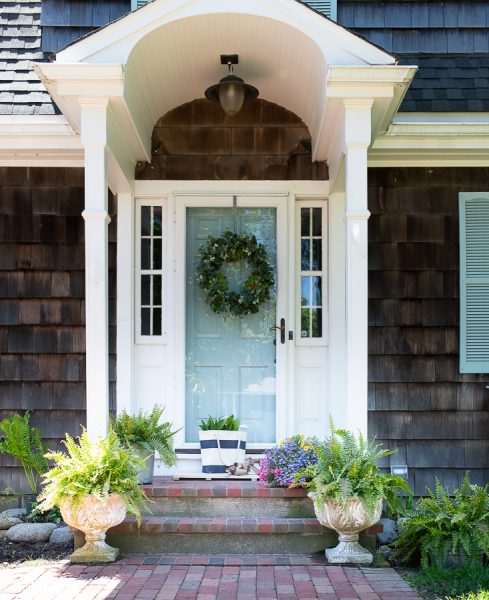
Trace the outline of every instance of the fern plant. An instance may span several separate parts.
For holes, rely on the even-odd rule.
[[[205,420],[201,420],[199,427],[202,431],[215,430],[234,431],[238,431],[240,426],[240,419],[234,417],[234,415],[230,415],[229,417],[224,417],[214,418],[210,416]]]
[[[295,475],[295,483],[309,488],[316,493],[315,501],[320,504],[327,500],[334,500],[342,502],[346,506],[351,498],[359,498],[365,505],[368,512],[373,513],[379,498],[383,499],[391,511],[395,512],[398,505],[398,492],[402,491],[411,496],[411,491],[406,481],[401,478],[381,471],[377,464],[380,459],[394,452],[383,449],[373,441],[365,439],[361,433],[357,437],[347,430],[335,429],[331,422],[331,436],[325,443],[319,444],[315,448],[318,460],[316,464],[311,464]],[[304,478],[306,483],[300,482]]]
[[[0,453],[5,453],[14,457],[19,461],[23,468],[30,488],[34,495],[37,491],[39,478],[49,467],[48,463],[44,455],[47,449],[41,440],[40,429],[30,426],[30,414],[27,410],[22,417],[18,413],[4,419],[0,423]]]
[[[458,558],[462,563],[471,565],[480,563],[481,554],[489,555],[489,504],[488,485],[481,487],[471,483],[467,473],[460,488],[454,488],[452,497],[447,489],[436,479],[434,492],[427,488],[428,497],[420,498],[411,516],[402,522],[399,538],[395,543],[395,557],[401,562],[407,563],[419,554],[422,568],[427,569],[430,564],[438,568],[446,565],[450,554]]]
[[[54,466],[43,477],[44,488],[39,497],[38,510],[45,512],[58,505],[62,499],[69,497],[75,505],[88,495],[103,497],[113,493],[120,494],[124,499],[128,513],[135,515],[139,525],[141,520],[141,509],[146,500],[146,495],[138,483],[137,472],[145,463],[134,456],[127,447],[121,445],[115,432],[111,431],[106,438],[91,442],[85,429],[77,441],[67,434],[63,442],[68,452],[47,452],[46,457],[54,462]]]
[[[156,451],[165,465],[172,466],[176,464],[177,460],[173,447],[173,439],[178,430],[172,431],[172,426],[171,422],[162,422],[160,421],[164,411],[163,407],[155,405],[150,413],[146,413],[141,410],[136,415],[130,415],[124,410],[115,418],[111,420],[111,426],[114,431],[121,442],[126,445],[133,444],[138,444],[147,450],[151,454]]]

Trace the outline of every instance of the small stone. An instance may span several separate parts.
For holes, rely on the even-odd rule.
[[[378,548],[377,553],[384,557],[389,558],[393,553],[393,549],[388,546],[384,545]]]
[[[396,521],[387,518],[383,518],[379,521],[383,528],[383,532],[377,534],[377,539],[380,545],[390,544],[398,537]]]
[[[7,538],[13,542],[28,542],[32,543],[37,542],[47,542],[55,528],[57,527],[56,524],[50,523],[24,523],[15,525],[8,530]]]
[[[50,543],[58,543],[69,544],[73,543],[74,537],[74,532],[70,531],[68,526],[64,526],[58,527],[51,533],[49,540]]]
[[[13,526],[19,524],[23,522],[20,517],[25,514],[25,509],[8,509],[0,513],[0,530],[7,530]]]

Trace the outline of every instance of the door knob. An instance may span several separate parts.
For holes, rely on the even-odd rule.
[[[280,340],[283,345],[285,342],[286,333],[285,328],[285,318],[281,318],[280,321],[280,325],[272,326],[269,331],[275,330],[276,331],[280,331]]]

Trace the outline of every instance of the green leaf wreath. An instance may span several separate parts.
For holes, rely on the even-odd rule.
[[[227,316],[242,317],[252,313],[257,313],[261,304],[270,299],[270,291],[274,283],[274,273],[265,246],[257,241],[256,236],[247,234],[238,235],[230,231],[226,231],[221,237],[208,236],[207,244],[200,248],[197,276],[200,287],[207,295],[207,302],[213,312]],[[221,269],[225,263],[230,264],[236,263],[242,260],[247,261],[251,272],[239,291],[230,291],[228,279]]]

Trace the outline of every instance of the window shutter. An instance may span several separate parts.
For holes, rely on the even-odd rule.
[[[148,3],[149,0],[131,0],[131,10],[134,10],[142,6],[147,3]]]
[[[306,4],[317,11],[322,13],[331,19],[336,21],[337,15],[337,0],[303,0],[305,4]]]
[[[489,373],[489,192],[480,193],[459,193],[460,239],[460,373]]]

